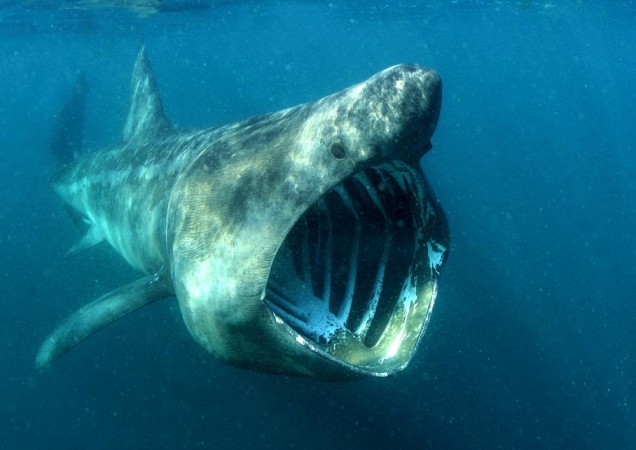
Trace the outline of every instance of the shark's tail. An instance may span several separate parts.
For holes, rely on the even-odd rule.
[[[74,160],[82,151],[82,146],[84,123],[85,104],[88,87],[84,73],[80,73],[78,76],[70,95],[63,107],[56,117],[56,121],[51,143],[51,150],[59,165],[66,164]]]

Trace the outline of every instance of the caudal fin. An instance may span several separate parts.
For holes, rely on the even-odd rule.
[[[59,164],[65,164],[74,160],[82,151],[82,145],[86,96],[88,92],[88,87],[85,75],[80,72],[71,93],[61,111],[57,115],[51,143],[51,151]]]

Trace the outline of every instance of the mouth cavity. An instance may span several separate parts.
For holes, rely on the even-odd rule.
[[[430,314],[436,290],[430,264],[431,260],[439,261],[446,249],[436,247],[423,239],[423,223],[425,207],[424,180],[413,169],[398,161],[369,168],[345,179],[306,211],[289,232],[274,260],[267,286],[265,302],[278,321],[284,322],[298,334],[297,341],[334,360],[361,370],[382,371],[391,366],[390,371],[397,370],[408,363]],[[425,262],[427,250],[429,265]]]

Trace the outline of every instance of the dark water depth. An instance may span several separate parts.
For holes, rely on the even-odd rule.
[[[636,448],[636,88],[636,5],[632,2],[336,2],[123,2],[127,8],[110,8],[107,2],[4,2],[0,2],[0,280],[3,296],[0,327],[0,448],[269,448],[273,449],[466,448]],[[179,127],[198,127],[229,122],[311,100],[343,88],[395,63],[413,62],[435,68],[445,82],[441,121],[423,166],[449,217],[453,242],[430,327],[412,364],[396,377],[337,384],[239,371],[212,359],[187,335],[175,301],[156,303],[111,325],[42,373],[33,368],[39,344],[62,317],[100,295],[138,277],[106,244],[65,260],[64,255],[79,236],[49,185],[53,162],[47,151],[56,114],[80,69],[90,82],[85,138],[86,147],[96,150],[120,138],[125,117],[132,64],[142,41],[148,48],[168,116]]]

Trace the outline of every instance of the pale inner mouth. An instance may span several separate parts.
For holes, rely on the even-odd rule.
[[[419,207],[412,188],[401,171],[391,164],[384,164],[351,176],[329,192],[305,212],[289,233],[275,259],[268,282],[265,301],[271,311],[304,338],[320,346],[325,346],[342,337],[353,338],[365,347],[370,348],[377,344],[403,302],[414,301],[415,291],[413,280],[418,232],[415,217]]]

